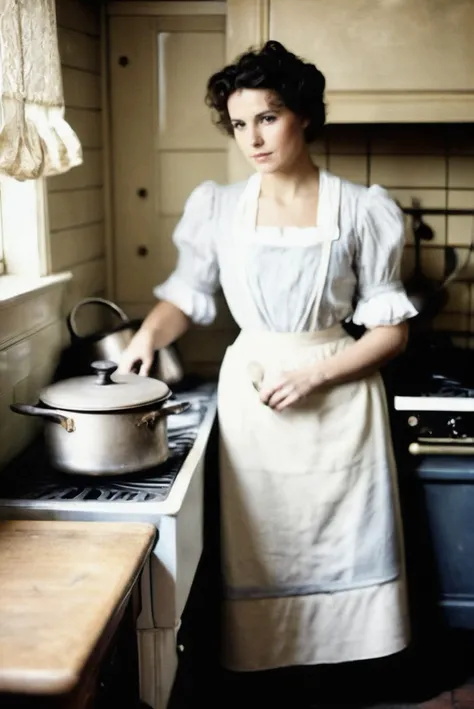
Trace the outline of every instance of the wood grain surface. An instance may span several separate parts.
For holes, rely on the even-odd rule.
[[[73,690],[96,648],[128,600],[155,540],[156,530],[152,524],[129,523],[39,521],[0,521],[0,692],[12,692],[24,694],[62,694]]]

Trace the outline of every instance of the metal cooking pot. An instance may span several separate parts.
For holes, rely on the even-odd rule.
[[[16,413],[42,417],[45,421],[44,433],[51,464],[62,472],[89,475],[120,475],[153,467],[165,461],[169,455],[167,428],[167,415],[181,413],[189,409],[190,403],[164,405],[172,394],[165,382],[133,374],[113,375],[118,365],[109,361],[99,361],[91,364],[97,376],[76,377],[57,382],[43,390],[36,405],[13,404],[9,407]]]
[[[114,303],[106,299],[98,297],[88,297],[78,302],[67,316],[67,325],[71,338],[71,345],[77,356],[77,371],[73,374],[82,374],[90,368],[91,362],[98,360],[107,360],[119,363],[122,355],[141,325],[141,320],[130,320],[122,309]],[[85,336],[79,334],[77,324],[77,318],[79,310],[88,305],[99,305],[108,309],[118,316],[119,322],[114,327]],[[176,350],[173,346],[168,346],[157,351],[154,364],[150,375],[170,385],[176,384],[184,378],[183,369]]]

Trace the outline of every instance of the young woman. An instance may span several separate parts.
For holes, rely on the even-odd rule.
[[[405,585],[396,476],[380,366],[403,350],[407,339],[406,320],[416,314],[400,282],[399,269],[403,243],[403,216],[383,188],[355,185],[313,165],[307,145],[320,135],[325,121],[324,78],[315,66],[304,62],[273,40],[258,51],[250,51],[209,79],[207,101],[222,128],[233,138],[256,171],[247,181],[225,187],[206,181],[192,192],[174,236],[179,252],[178,266],[167,281],[154,289],[158,300],[123,357],[121,372],[141,361],[141,373],[147,373],[154,351],[181,336],[191,323],[211,324],[216,314],[214,294],[221,287],[241,333],[227,351],[221,368],[218,395],[220,436],[221,512],[225,598],[224,665],[231,670],[248,671],[385,657],[403,649],[408,641]],[[357,342],[346,334],[340,323],[350,318],[367,330]]]

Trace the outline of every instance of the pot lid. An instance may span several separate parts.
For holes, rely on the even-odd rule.
[[[40,398],[43,403],[54,408],[76,411],[91,412],[122,410],[141,407],[157,402],[162,402],[170,396],[170,390],[164,382],[135,374],[113,375],[118,366],[115,362],[107,361],[98,361],[90,364],[96,375],[71,378],[57,382],[41,391]]]

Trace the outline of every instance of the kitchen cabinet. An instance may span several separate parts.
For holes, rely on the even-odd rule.
[[[115,299],[131,317],[142,317],[154,303],[152,287],[166,279],[176,265],[176,250],[172,241],[172,234],[182,214],[186,199],[198,184],[209,179],[225,184],[227,176],[227,139],[212,124],[210,113],[204,101],[207,78],[223,65],[225,54],[225,17],[221,15],[197,15],[161,16],[157,6],[155,16],[110,16],[108,25],[109,47],[111,122],[111,146],[113,165],[112,185],[114,196],[114,267]]]
[[[474,2],[470,0],[425,0],[419,3],[408,0],[291,0],[228,0],[227,33],[227,57],[230,61],[250,46],[272,39],[279,41],[300,56],[316,64],[325,75],[327,84],[328,123],[418,122],[468,122],[474,120],[474,43],[472,39],[474,24]]]

